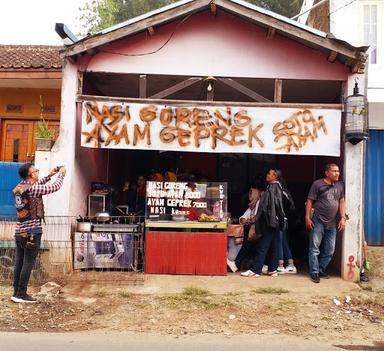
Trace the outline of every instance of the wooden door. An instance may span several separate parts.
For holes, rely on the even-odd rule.
[[[33,134],[34,126],[32,121],[9,121],[5,120],[2,124],[1,147],[1,161],[18,162],[29,162],[33,161],[34,156],[33,145]]]

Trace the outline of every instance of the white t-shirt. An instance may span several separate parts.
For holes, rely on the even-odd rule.
[[[240,220],[242,219],[249,220],[250,218],[255,216],[257,212],[259,206],[260,200],[258,200],[254,208],[255,209],[252,209],[248,208],[245,212],[240,218]]]

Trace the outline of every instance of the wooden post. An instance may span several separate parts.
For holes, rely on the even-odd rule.
[[[146,98],[147,96],[147,75],[143,74],[139,76],[139,97],[142,98]]]
[[[280,79],[275,79],[274,97],[274,102],[277,103],[281,103],[282,101],[282,80]]]
[[[83,90],[83,84],[84,72],[78,71],[77,74],[78,83],[77,92],[78,95],[82,95],[84,93]]]

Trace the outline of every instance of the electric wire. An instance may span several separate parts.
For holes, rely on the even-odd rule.
[[[329,16],[334,13],[344,8],[357,1],[358,0],[353,0],[348,3],[344,5],[329,13]]]
[[[180,21],[175,28],[168,38],[160,47],[155,50],[145,53],[128,54],[124,53],[111,51],[103,49],[98,51],[100,52],[117,55],[129,57],[145,56],[154,54],[158,52],[164,48],[171,40],[176,33],[180,26],[185,22],[193,15],[198,12],[197,11],[192,13],[191,13]]]

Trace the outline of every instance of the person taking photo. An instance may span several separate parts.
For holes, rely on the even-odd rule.
[[[44,208],[42,196],[50,194],[59,190],[62,186],[66,171],[65,167],[57,167],[50,172],[48,176],[44,177],[39,180],[39,170],[34,167],[32,163],[26,163],[21,166],[18,172],[22,180],[13,191],[17,216],[17,220],[15,232],[16,252],[14,271],[14,280],[13,284],[14,290],[11,300],[16,303],[37,303],[38,301],[27,293],[27,289],[31,273],[40,248],[42,232],[42,221],[44,218]],[[59,174],[53,183],[48,183],[55,174]]]

